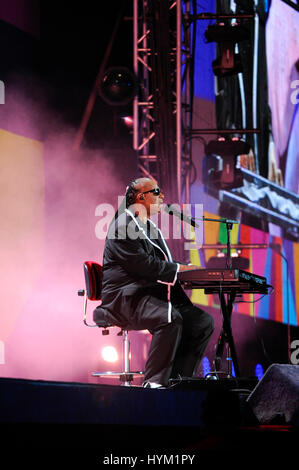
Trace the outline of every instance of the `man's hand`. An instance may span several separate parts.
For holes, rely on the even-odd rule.
[[[191,264],[185,265],[180,264],[179,267],[179,272],[200,269],[199,267]]]

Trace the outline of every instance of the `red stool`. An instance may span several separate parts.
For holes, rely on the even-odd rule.
[[[93,301],[101,301],[102,277],[102,266],[96,262],[90,261],[85,261],[83,265],[84,267],[84,272],[86,289],[77,291],[79,296],[84,296],[83,323],[89,327],[98,327],[103,328],[102,333],[104,335],[108,335],[110,331],[106,328],[117,326],[107,322],[107,321],[104,317],[99,319],[96,324],[90,325],[87,321],[87,304],[88,300]],[[123,336],[122,345],[122,371],[120,372],[109,371],[103,372],[93,372],[92,376],[100,377],[104,376],[109,377],[118,376],[123,385],[130,386],[134,376],[141,376],[145,373],[141,371],[131,371],[131,367],[129,330],[125,328],[121,328],[118,336]]]

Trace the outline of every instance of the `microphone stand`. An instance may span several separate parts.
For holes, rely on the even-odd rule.
[[[214,365],[215,366],[216,378],[221,366],[224,344],[227,343],[227,355],[228,367],[227,374],[228,378],[232,378],[232,365],[233,363],[236,377],[240,376],[238,361],[231,327],[231,317],[233,308],[233,304],[236,296],[236,291],[232,289],[232,292],[227,294],[227,299],[226,299],[221,287],[221,282],[220,287],[218,292],[223,319],[223,325],[218,340],[215,356]],[[239,224],[239,222],[235,220],[224,218],[215,219],[213,218],[208,218],[203,216],[200,220],[222,223],[226,223],[227,239],[227,244],[226,269],[232,269],[231,244],[231,232],[234,224]]]
[[[232,265],[231,250],[231,232],[233,225],[234,224],[230,222],[226,222],[227,236],[227,251],[226,264],[226,268],[228,269],[232,269]]]
[[[215,219],[213,218],[208,218],[204,216],[200,219],[203,221],[209,221],[221,223],[225,223],[226,224],[227,236],[227,249],[226,264],[226,268],[228,269],[232,269],[231,247],[231,233],[233,226],[233,224],[239,224],[239,222],[235,220],[224,218]]]

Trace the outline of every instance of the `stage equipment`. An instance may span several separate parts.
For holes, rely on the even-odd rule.
[[[184,271],[178,274],[178,280],[183,283],[184,288],[189,289],[204,289],[206,294],[218,294],[223,318],[223,326],[219,337],[214,361],[215,367],[215,373],[219,372],[221,365],[225,342],[228,346],[228,358],[232,360],[236,377],[240,377],[240,372],[235,345],[232,332],[231,321],[233,306],[236,297],[240,296],[246,293],[263,294],[268,294],[268,286],[266,278],[240,269],[200,269],[196,270]],[[231,360],[228,360],[228,377],[232,376]]]
[[[105,346],[102,350],[101,354],[104,361],[111,363],[117,362],[118,358],[118,354],[116,349],[112,346]]]
[[[99,94],[105,102],[111,105],[126,105],[130,103],[133,99],[137,91],[137,81],[135,76],[128,68],[124,67],[111,67],[105,71],[99,83]]]
[[[218,288],[218,284],[221,283],[221,289],[225,292],[230,292],[232,288],[237,288],[242,290],[242,293],[247,293],[247,291],[257,290],[258,291],[253,293],[268,293],[267,288],[268,286],[265,277],[254,274],[250,272],[239,269],[212,269],[200,268],[197,270],[183,271],[178,274],[179,280],[183,282],[187,288],[190,282],[192,288],[199,287],[203,288],[206,290],[211,290],[215,287]]]
[[[205,36],[208,42],[217,42],[219,50],[219,56],[212,63],[214,74],[218,76],[227,76],[243,72],[240,55],[235,53],[235,44],[250,38],[249,30],[243,25],[238,22],[231,24],[221,21],[220,21],[213,25],[209,25],[205,32]]]
[[[122,119],[125,125],[129,128],[133,128],[134,122],[133,123],[133,118],[130,116],[126,116],[122,117]]]
[[[226,224],[227,233],[226,258],[226,269],[208,269],[188,270],[178,273],[178,279],[186,289],[204,289],[206,294],[218,294],[223,318],[223,323],[221,332],[218,339],[214,363],[216,375],[220,370],[225,342],[227,344],[228,360],[228,377],[232,376],[232,362],[233,364],[236,377],[240,377],[240,371],[232,332],[231,321],[233,306],[236,297],[246,293],[252,293],[265,295],[269,293],[267,288],[272,287],[267,284],[266,278],[240,269],[232,269],[231,244],[231,231],[234,223],[240,223],[237,221],[224,218],[216,219],[203,217],[202,219],[206,221],[211,221]]]
[[[164,208],[164,211],[170,215],[173,216],[177,217],[181,220],[185,222],[194,227],[196,227],[198,228],[199,226],[191,216],[187,215],[182,212],[177,210],[170,204],[166,204]]]
[[[105,314],[104,308],[102,317],[97,319],[97,323],[90,325],[87,321],[87,300],[101,302],[102,276],[102,266],[96,262],[90,261],[85,261],[83,267],[84,267],[84,271],[86,290],[81,289],[77,292],[79,296],[84,296],[83,322],[86,326],[103,328],[102,334],[105,335],[109,334],[109,330],[107,328],[116,326],[106,321]],[[131,371],[131,359],[130,348],[129,331],[124,326],[117,335],[123,337],[122,346],[122,371],[120,372],[111,371],[101,372],[93,372],[91,376],[100,377],[110,377],[119,376],[119,379],[124,386],[130,386],[134,376],[143,376],[143,371]]]
[[[286,364],[272,364],[249,396],[247,400],[255,415],[261,424],[265,424],[269,423],[275,419],[283,419],[288,423],[294,424],[299,417],[299,366]]]
[[[243,183],[240,187],[229,190],[221,190],[218,194],[214,194],[221,202],[253,216],[261,218],[266,222],[270,222],[282,228],[285,237],[297,240],[299,239],[299,195],[287,190],[263,177],[244,168],[239,168],[242,175]]]
[[[118,16],[115,23],[112,33],[106,48],[105,53],[95,80],[90,94],[87,102],[85,108],[81,121],[80,126],[77,132],[73,145],[73,150],[78,150],[82,142],[84,135],[86,129],[94,106],[95,101],[98,95],[98,89],[107,65],[116,36],[122,19],[124,14],[125,4],[123,3],[120,7],[118,12]]]
[[[237,138],[227,139],[220,137],[216,140],[210,141],[205,147],[205,153],[206,155],[203,160],[203,180],[207,181],[207,186],[211,186],[211,185],[220,189],[229,189],[241,187],[243,183],[243,178],[238,157],[241,155],[248,154],[250,150],[249,144]]]

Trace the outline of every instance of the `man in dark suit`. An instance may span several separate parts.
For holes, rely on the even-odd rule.
[[[134,330],[149,330],[152,335],[152,341],[145,367],[144,386],[153,388],[167,386],[169,378],[180,376],[190,377],[195,373],[206,348],[214,328],[213,317],[192,304],[177,280],[177,273],[184,270],[199,269],[195,266],[185,265],[174,262],[165,240],[161,232],[149,217],[161,211],[164,196],[154,179],[140,178],[130,184],[126,193],[124,210],[117,213],[109,228],[105,244],[103,266],[102,304],[94,310],[94,320],[97,324],[103,317],[112,324]]]

